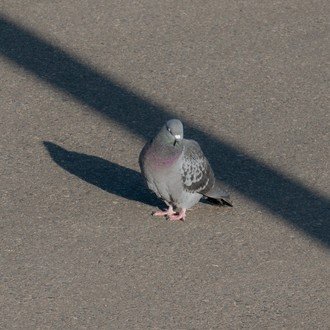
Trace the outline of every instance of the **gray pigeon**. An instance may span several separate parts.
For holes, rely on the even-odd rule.
[[[176,119],[171,119],[161,129],[157,136],[145,145],[140,154],[139,158],[139,162],[142,174],[145,178],[148,186],[153,192],[167,204],[168,208],[166,211],[157,211],[152,214],[156,216],[165,216],[170,220],[184,220],[186,215],[186,210],[193,206],[204,196],[219,204],[232,206],[229,195],[219,187],[219,183],[215,178],[214,174],[208,161],[205,157],[198,143],[192,140],[183,139],[183,126],[180,120]]]

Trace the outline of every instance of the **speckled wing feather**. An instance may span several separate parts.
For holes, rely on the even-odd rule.
[[[213,186],[215,181],[214,174],[212,170],[208,161],[204,155],[199,145],[196,141],[184,139],[183,142],[184,146],[183,161],[181,172],[182,182],[185,190],[191,192],[197,192],[202,194],[207,191]]]

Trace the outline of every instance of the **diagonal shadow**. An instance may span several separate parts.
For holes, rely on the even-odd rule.
[[[14,23],[5,17],[0,15],[0,54],[33,74],[53,87],[63,91],[89,107],[93,110],[104,115],[107,119],[115,121],[134,134],[145,139],[152,137],[165,120],[176,117],[174,113],[126,89],[107,76],[90,67],[62,50]],[[280,216],[290,224],[329,247],[330,243],[330,203],[329,199],[313,191],[296,180],[290,178],[249,155],[214,136],[201,131],[195,127],[185,124],[188,135],[199,141],[213,165],[215,172],[219,175],[216,164],[221,164],[222,180],[236,190],[276,215]]]
[[[153,206],[160,206],[160,201],[152,194],[147,189],[140,174],[133,170],[106,160],[96,156],[93,156],[67,150],[51,142],[45,141],[43,143],[54,162],[70,173],[77,176],[85,181],[98,187],[103,190],[119,196]]]

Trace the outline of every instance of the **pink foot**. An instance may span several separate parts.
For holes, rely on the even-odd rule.
[[[179,221],[177,220],[184,221],[185,219],[186,213],[186,209],[182,209],[179,213],[173,213],[172,215],[168,215],[167,219],[168,218],[171,221]]]
[[[170,205],[166,211],[156,211],[151,214],[154,216],[169,216],[169,217],[173,215],[174,214],[176,213],[173,211],[173,207],[171,206]]]

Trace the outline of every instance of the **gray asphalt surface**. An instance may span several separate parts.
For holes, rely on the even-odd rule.
[[[32,1],[2,0],[0,22],[0,129],[1,217],[0,262],[0,328],[5,329],[91,329],[95,328],[114,329],[329,329],[329,250],[330,244],[329,205],[329,5],[327,1],[144,1]],[[151,217],[151,212],[162,205],[143,185],[136,160],[143,145],[168,118],[180,117],[186,128],[186,136],[196,139],[200,143],[227,190],[231,192],[234,208],[217,207],[201,203],[188,212],[186,221],[174,223]]]

